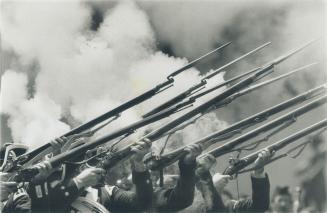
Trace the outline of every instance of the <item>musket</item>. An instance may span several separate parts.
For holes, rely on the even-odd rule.
[[[278,76],[269,80],[259,83],[237,92],[221,101],[221,102],[214,104],[216,105],[206,112],[210,112],[210,110],[214,110],[226,106],[236,99],[253,91],[256,90],[273,83],[277,81],[295,74],[296,73],[304,70],[316,64],[317,63],[311,63],[313,64],[306,65],[289,72]],[[175,108],[176,112],[187,108],[194,105],[192,104],[199,98],[213,91],[210,89],[207,91],[202,92],[199,94],[197,94],[180,103],[172,107]],[[202,116],[200,115],[192,120],[185,122],[181,125],[180,125],[166,133],[160,136],[163,137],[167,135],[171,135],[176,132],[183,129],[188,126],[194,123]]]
[[[257,81],[275,71],[272,69],[278,64],[300,51],[311,44],[317,40],[312,40],[304,45],[283,55],[261,67],[258,71],[246,78],[237,83],[224,91],[220,94],[195,109],[172,121],[158,129],[154,131],[147,136],[146,137],[152,141],[154,139],[159,139],[163,132],[167,132],[167,129],[171,130],[170,126],[176,126],[184,122],[194,116],[203,113],[203,108],[205,108],[205,112],[209,110],[207,109],[211,107],[215,108],[217,103],[218,104],[230,96],[247,87],[251,84]]]
[[[242,80],[214,97],[177,118],[169,122],[158,129],[141,138],[141,142],[145,140],[152,142],[160,138],[162,134],[174,128],[189,119],[199,114],[205,113],[211,107],[242,89],[246,88],[246,87],[273,72],[272,69],[277,62],[284,60],[313,42],[310,42],[294,50],[283,56],[278,58],[250,76]],[[124,128],[115,131],[92,142],[80,146],[55,156],[47,161],[43,162],[47,167],[52,168],[56,167],[75,156],[76,156],[116,138],[129,133],[158,119],[158,116],[166,116],[166,112],[171,113],[169,108],[165,110],[143,119]],[[106,168],[110,168],[121,160],[133,154],[131,148],[133,144],[131,144],[107,156],[106,157]],[[29,179],[38,174],[39,170],[37,166],[33,166],[22,169],[17,177],[19,179]]]
[[[225,90],[221,93],[195,108],[175,119],[171,121],[141,138],[140,141],[148,141],[153,142],[161,138],[163,134],[170,131],[177,126],[183,123],[187,120],[199,114],[204,114],[208,112],[215,104],[220,102],[242,89],[247,87],[254,82],[255,82],[273,72],[272,68],[273,68],[276,61],[279,62],[285,60],[290,56],[301,50],[313,42],[311,41],[301,47],[289,52],[289,53],[282,56],[264,66],[258,71],[250,76],[242,80],[229,88]],[[133,154],[131,150],[132,144],[131,144],[115,152],[108,155],[104,158],[105,163],[102,163],[106,169],[111,168],[115,165],[120,161],[124,159]],[[151,115],[153,116],[157,114]]]
[[[205,77],[200,80],[200,82],[181,93],[173,97],[167,101],[161,104],[147,113],[142,116],[144,118],[159,112],[162,110],[172,106],[188,97],[205,88],[206,83],[207,85],[207,80],[211,78],[225,70],[228,67],[250,55],[262,49],[270,44],[272,42],[268,42],[252,50],[233,60],[213,71],[212,73]],[[217,87],[216,89],[220,88],[243,77],[252,73],[256,71],[258,69],[254,69],[246,73],[233,78],[216,86]]]
[[[217,158],[225,154],[235,151],[236,150],[232,150],[237,146],[246,142],[263,133],[286,124],[291,121],[292,122],[296,122],[296,119],[301,116],[308,112],[313,110],[327,103],[327,95],[325,95],[321,97],[305,105],[283,115],[265,124],[246,133],[222,145],[207,152],[207,154],[210,154]],[[199,157],[202,157],[206,154],[203,154]],[[265,141],[268,138],[264,138]]]
[[[235,93],[222,101],[221,102],[216,104],[214,108],[217,108],[225,106],[233,101],[237,98],[247,94],[255,90],[259,89],[263,87],[271,84],[277,81],[285,78],[295,74],[308,68],[317,64],[318,63],[312,63],[307,65],[306,65],[293,70],[287,73],[280,75],[276,77],[257,84],[252,85],[247,88]],[[190,97],[189,100],[185,101],[178,105],[175,106],[179,108],[180,108],[184,107],[193,103],[199,98],[210,93],[211,92],[215,90],[215,88],[211,88],[207,90],[195,95]]]
[[[293,134],[281,140],[270,145],[265,148],[264,149],[267,149],[271,152],[276,152],[283,148],[300,139],[316,131],[321,130],[325,131],[327,126],[327,119],[325,119],[312,125]],[[263,149],[262,149],[260,150],[255,152],[247,156],[237,160],[225,170],[224,174],[229,175],[233,175],[239,172],[246,167],[254,162],[257,158],[259,154]]]
[[[281,79],[289,76],[305,69],[315,64],[314,62],[313,64],[307,65],[290,72],[277,77],[261,83],[257,86],[254,88],[260,88],[265,85],[267,85]],[[107,156],[105,155],[111,152],[112,148],[108,148],[110,149],[105,150],[97,155],[96,157],[99,158]],[[241,93],[239,92],[238,92],[234,94],[239,94],[239,93],[243,95],[248,93],[251,91],[255,90],[254,89],[251,85],[249,88],[243,90],[245,90],[245,91]],[[178,112],[182,106],[180,108],[179,105],[181,104],[179,104],[170,108],[168,108],[172,110],[172,113]],[[100,162],[96,165],[99,167],[104,167],[101,165],[104,165],[104,160],[100,160]],[[151,156],[153,157],[158,160],[157,156]],[[234,96],[234,95],[231,96],[226,99],[228,99]],[[196,99],[193,99],[192,102],[193,103]],[[233,100],[237,99],[236,98],[236,97],[232,99]],[[95,157],[91,157],[92,160]],[[236,96],[239,97],[240,95]],[[224,103],[226,102],[224,101],[223,101]],[[183,101],[186,102],[188,101]],[[181,105],[183,104],[182,102]],[[190,104],[192,103],[187,103]],[[249,92],[247,92],[248,90]],[[204,93],[203,95],[205,95]],[[230,100],[229,102],[231,102]],[[163,135],[165,135],[164,133]],[[94,149],[93,151],[95,151]]]
[[[97,117],[71,130],[63,135],[66,137],[81,133],[111,118],[119,117],[121,113],[147,100],[161,92],[173,86],[174,81],[174,77],[186,70],[192,67],[196,64],[201,60],[214,53],[228,46],[232,42],[228,42],[198,58],[192,61],[186,65],[175,71],[169,75],[168,75],[166,80],[160,84],[156,85],[155,87],[132,99]],[[47,149],[51,149],[51,143],[47,143],[25,154],[18,157],[14,163],[17,165],[22,165],[36,156]]]
[[[224,141],[235,136],[236,135],[242,133],[246,129],[267,120],[270,117],[288,109],[320,95],[326,94],[327,90],[327,83],[303,93],[295,97],[285,101],[272,107],[246,118],[227,127],[221,130],[217,131],[194,142],[189,144],[200,144],[203,150],[218,142]],[[184,149],[188,146],[184,146],[175,150],[160,156],[153,155],[150,153],[144,157],[144,161],[148,168],[152,170],[158,170],[168,166],[172,164],[185,156],[187,153]]]
[[[192,87],[176,96],[162,104],[157,107],[144,115],[142,116],[145,117],[154,114],[160,111],[161,110],[173,105],[190,96],[204,88],[204,87],[207,83],[207,79],[208,80],[219,73],[223,71],[228,67],[246,57],[270,44],[270,42],[266,42],[268,43],[262,45],[251,51],[228,63],[217,69],[203,78],[202,78],[200,82]],[[273,62],[267,64],[263,67],[260,68],[263,69],[269,66],[271,70],[273,67],[287,59],[289,57],[296,53],[317,40],[317,39],[309,42],[305,45],[292,53],[287,57],[281,56],[273,61]],[[211,90],[215,90],[225,85],[218,85],[214,88]],[[238,78],[234,78],[232,81],[238,80],[240,78],[244,76],[239,76]],[[252,72],[250,71],[249,70],[248,74]]]
[[[263,82],[253,85],[248,88],[236,93],[228,98],[223,102],[222,101],[221,105],[225,105],[232,102],[234,100],[238,97],[242,96],[251,92],[264,86],[268,85],[277,81],[284,78],[289,77],[289,76],[308,68],[309,67],[316,65],[318,63],[313,63],[306,65],[293,70],[287,73],[280,75],[279,76]],[[194,96],[193,95],[193,99],[196,99],[209,93],[215,90],[216,88],[217,87],[213,87]]]
[[[307,68],[317,64],[318,63],[312,63],[298,68],[294,70],[287,73],[283,74],[271,79],[254,85],[250,86],[246,89],[242,90],[238,92],[226,99],[222,102],[221,101],[220,105],[223,106],[227,104],[230,103],[237,98],[249,93],[253,91],[263,87],[267,85],[271,84],[281,79],[288,77],[305,69],[307,69]],[[204,96],[206,94],[205,92]],[[219,107],[219,105],[216,106]]]
[[[75,156],[85,152],[114,139],[124,135],[129,134],[137,129],[170,115],[174,109],[173,107],[167,109],[155,114],[145,118],[126,127],[117,130],[92,142],[82,145],[73,149],[57,155],[47,161],[40,163],[46,164],[48,168],[54,168]],[[146,138],[151,141],[154,141],[167,131],[177,126],[192,117],[200,113],[204,113],[217,102],[222,100],[228,97],[241,89],[246,87],[250,84],[260,79],[270,73],[271,73],[271,69],[262,69],[253,74],[245,79],[241,81],[214,97],[197,107],[191,110],[185,114],[177,118],[158,129],[146,135]],[[131,150],[132,144],[123,148],[123,149],[110,154],[111,155],[106,156],[107,162],[111,162],[105,165],[105,167],[109,168],[121,160],[128,156],[133,154]],[[37,166],[29,166],[29,167],[21,169],[17,177],[17,181],[18,179],[24,180],[29,179],[36,175],[39,171]],[[140,139],[144,140],[145,138]]]

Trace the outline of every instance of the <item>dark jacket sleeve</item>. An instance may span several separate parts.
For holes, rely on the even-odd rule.
[[[111,195],[107,194],[101,199],[101,203],[111,212],[141,212],[147,210],[151,205],[152,201],[153,189],[151,180],[150,175],[148,171],[144,172],[133,172],[133,182],[135,185],[135,191],[126,191],[117,187],[114,187]]]
[[[189,165],[185,164],[181,161],[179,161],[180,177],[175,187],[167,189],[161,188],[155,191],[155,198],[156,196],[154,207],[157,211],[161,211],[165,212],[176,211],[183,209],[189,206],[193,203],[195,186],[195,171],[196,163],[195,161]]]
[[[268,210],[270,203],[270,185],[268,175],[266,174],[265,178],[257,178],[251,177],[252,187],[252,198],[240,200],[235,203],[233,207],[234,212],[263,212]]]
[[[221,197],[214,186],[212,179],[212,177],[209,171],[205,171],[200,174],[197,174],[197,178],[196,185],[197,188],[201,193],[205,203],[206,212],[224,212],[226,211],[226,207],[225,207]]]
[[[59,184],[54,188],[51,191],[51,206],[56,210],[62,211],[63,209],[65,210],[69,208],[72,202],[74,202],[80,195],[79,189],[78,188],[76,184],[72,179],[69,180]]]

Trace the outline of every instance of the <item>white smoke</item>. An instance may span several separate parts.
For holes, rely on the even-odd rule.
[[[21,142],[35,147],[68,131],[69,127],[89,120],[140,94],[148,89],[165,80],[166,76],[175,70],[188,63],[187,59],[174,58],[156,50],[156,40],[147,16],[133,1],[118,2],[114,7],[107,11],[99,30],[95,32],[88,30],[91,22],[91,12],[88,5],[80,1],[43,3],[35,2],[13,2],[4,3],[2,18],[4,50],[15,52],[19,57],[19,61],[25,69],[32,63],[38,63],[37,73],[33,87],[34,93],[28,95],[28,82],[23,69],[18,73],[14,74],[7,70],[2,81],[6,85],[16,82],[21,86],[8,87],[0,92],[10,107],[5,105],[2,113],[10,115],[8,124],[12,131],[12,135],[15,142]],[[183,91],[200,80],[199,71],[193,68],[185,72],[176,78],[175,86],[143,104],[124,113],[121,118],[101,131],[102,135],[139,119],[141,115],[165,100]],[[223,81],[222,73],[215,78],[215,83]],[[10,93],[18,95],[15,99],[11,99]],[[195,130],[192,135],[197,138]]]
[[[64,3],[65,7],[62,2],[50,2],[16,1],[5,1],[7,2],[2,2],[1,13],[2,38],[4,49],[11,49],[21,56],[21,60],[28,62],[33,59],[37,59],[38,61],[51,60],[50,56],[59,55],[65,55],[74,52],[75,43],[75,39],[78,34],[86,25],[90,14],[88,9],[76,1],[69,1]]]
[[[21,141],[28,145],[33,146],[40,144],[40,142],[50,140],[55,135],[59,135],[69,130],[69,126],[66,124],[60,121],[61,115],[61,107],[56,104],[44,94],[38,94],[32,99],[27,100],[27,78],[25,74],[16,72],[9,69],[2,77],[1,82],[1,112],[10,115],[9,124],[11,128],[14,141]]]
[[[27,89],[26,91],[27,83],[27,77],[26,75],[22,73],[18,73],[12,70],[7,70],[7,72],[2,76],[1,81],[1,105],[1,112],[7,113],[9,114],[13,114],[17,113],[18,109],[17,108],[19,104],[27,98]]]

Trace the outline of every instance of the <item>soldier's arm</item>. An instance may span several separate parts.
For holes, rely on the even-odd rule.
[[[180,176],[178,182],[174,188],[160,188],[155,191],[155,198],[156,196],[155,204],[155,208],[159,211],[167,212],[172,211],[177,211],[185,208],[191,205],[193,201],[194,196],[195,180],[195,168],[196,166],[195,161],[190,164],[186,164],[181,161],[179,163],[180,172]]]
[[[31,211],[31,200],[25,189],[21,188],[19,188],[16,192],[10,195],[8,200],[6,204],[2,210],[2,212],[9,212],[26,213],[30,213]]]
[[[106,193],[102,199],[101,203],[110,211],[129,212],[133,212],[146,211],[151,204],[152,194],[152,184],[150,179],[150,175],[148,171],[138,172],[133,171],[132,176],[133,174],[133,182],[135,186],[135,191],[128,191],[121,189],[118,187],[114,187],[106,186],[104,193]]]
[[[251,177],[252,185],[252,197],[247,199],[239,200],[234,203],[232,207],[234,211],[247,212],[264,212],[268,210],[270,203],[270,198],[269,194],[270,192],[270,188],[269,179],[267,175],[266,174],[264,178]]]
[[[153,191],[152,182],[148,171],[143,162],[143,158],[145,154],[149,152],[149,149],[151,144],[146,142],[139,142],[132,148],[135,153],[131,159],[132,173],[132,179],[135,186],[135,191],[126,191],[121,189],[117,187],[105,187],[107,192],[107,198],[103,199],[102,202],[110,211],[131,212],[140,211],[145,211],[149,208],[152,203]]]
[[[185,150],[188,154],[185,155],[184,158],[179,161],[179,165],[180,175],[179,179],[175,187],[170,189],[161,189],[156,191],[156,198],[155,205],[158,210],[165,211],[177,211],[185,208],[189,206],[193,203],[195,187],[195,177],[196,161],[196,157],[200,154],[202,150],[199,145],[194,144],[186,147]]]
[[[219,193],[217,191],[213,184],[212,177],[209,171],[204,171],[200,173],[197,173],[197,179],[196,186],[197,188],[201,193],[205,203],[206,211],[207,212],[225,212],[226,208]]]
[[[241,200],[235,203],[234,207],[232,208],[235,210],[241,211],[256,212],[263,212],[268,210],[270,203],[270,185],[268,176],[264,171],[263,165],[270,159],[272,155],[269,151],[270,150],[263,150],[258,156],[257,160],[255,161],[254,166],[259,169],[257,169],[251,174],[252,190],[252,198],[250,199]]]

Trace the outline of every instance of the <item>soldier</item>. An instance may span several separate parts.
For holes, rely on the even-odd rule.
[[[274,194],[273,192],[271,207],[271,212],[276,213],[286,213],[293,212],[293,202],[292,195],[290,192],[288,187],[283,187],[277,186],[275,189]]]
[[[89,197],[94,201],[98,202],[111,212],[143,212],[151,206],[153,193],[152,183],[149,172],[146,168],[143,162],[143,158],[146,153],[148,153],[152,143],[143,142],[139,142],[132,147],[134,154],[130,160],[132,171],[132,181],[135,187],[133,191],[127,191],[120,188],[116,186],[105,185],[97,189],[91,188],[86,186],[96,186],[101,179],[101,175],[104,175],[105,171],[102,169],[87,169],[81,173],[81,175],[85,172],[85,176],[90,175],[86,173],[90,171],[94,173],[94,172],[98,172],[97,179],[91,182],[81,179],[76,179],[77,184],[78,188],[84,188],[86,192],[84,196]],[[96,196],[92,197],[92,193]]]
[[[114,186],[110,186],[106,185],[102,187],[96,187],[104,179],[105,171],[100,168],[87,168],[77,175],[79,166],[72,164],[68,164],[64,167],[52,173],[50,176],[46,177],[46,181],[39,181],[43,178],[37,178],[32,185],[31,190],[29,192],[32,198],[32,210],[40,212],[65,212],[71,210],[71,206],[77,198],[81,196],[93,199],[93,204],[95,200],[112,212],[143,211],[146,207],[146,206],[151,204],[152,192],[152,183],[148,172],[143,163],[143,157],[150,147],[148,143],[141,142],[131,148],[135,153],[131,160],[133,179],[134,184],[136,185],[135,192],[125,191]],[[73,160],[80,160],[85,155],[81,155],[76,159]],[[62,178],[61,174],[65,174],[65,178]],[[90,188],[95,186],[97,189]]]
[[[32,212],[57,212],[62,211],[69,208],[70,204],[75,200],[79,193],[79,190],[76,185],[74,180],[72,179],[78,171],[78,166],[74,165],[67,164],[55,169],[50,169],[44,164],[40,164],[36,166],[38,166],[40,173],[28,184],[27,191],[32,201]],[[46,156],[44,160],[46,161],[52,155],[58,154],[62,145],[68,143],[69,139],[65,137],[61,137],[56,139],[51,142],[53,149],[53,153]],[[85,142],[82,140],[77,140],[71,147],[77,146],[82,144]],[[76,160],[80,159],[84,157],[84,155],[76,156]],[[72,197],[71,195],[77,195],[76,197]]]
[[[269,209],[269,192],[270,186],[268,176],[266,173],[264,173],[263,165],[270,159],[271,155],[268,150],[263,150],[259,155],[257,159],[254,164],[255,168],[260,168],[251,173],[252,189],[252,197],[250,198],[238,200],[224,199],[220,194],[225,186],[227,185],[228,181],[231,177],[225,175],[215,174],[213,179],[208,169],[210,168],[215,160],[213,156],[206,156],[198,162],[197,175],[199,179],[197,183],[197,187],[201,192],[205,202],[207,212],[263,212]]]
[[[176,185],[173,187],[166,188],[162,187],[158,187],[154,189],[154,193],[153,208],[154,211],[165,212],[179,211],[191,205],[194,199],[195,181],[196,158],[202,151],[200,145],[189,145],[186,150],[189,153],[182,159],[179,162],[180,175]]]
[[[13,163],[12,163],[14,159],[20,155],[25,153],[28,147],[20,144],[6,143],[1,147],[0,152],[1,169],[0,176],[1,180],[0,184],[1,190],[0,197],[1,195],[1,212],[31,212],[31,200],[25,189],[20,187],[17,191],[17,183],[10,181],[11,174],[3,171],[9,171],[12,167]]]
[[[301,185],[303,192],[303,197],[301,205],[304,207],[309,207],[314,209],[318,212],[323,212],[327,200],[326,193],[327,192],[326,185],[326,168],[327,152],[323,135],[318,135],[313,137],[310,146],[310,154],[307,159],[299,163],[296,173],[296,176],[300,179]]]
[[[1,212],[6,213],[26,213],[31,212],[31,200],[29,196],[24,188],[17,188],[19,189],[9,194],[6,201],[2,202]],[[1,183],[2,186],[5,183]]]
[[[21,144],[7,143],[6,143],[1,147],[0,152],[0,171],[3,172],[7,172],[11,170],[13,165],[13,160],[14,162],[15,158],[27,152],[28,148],[27,146]]]

